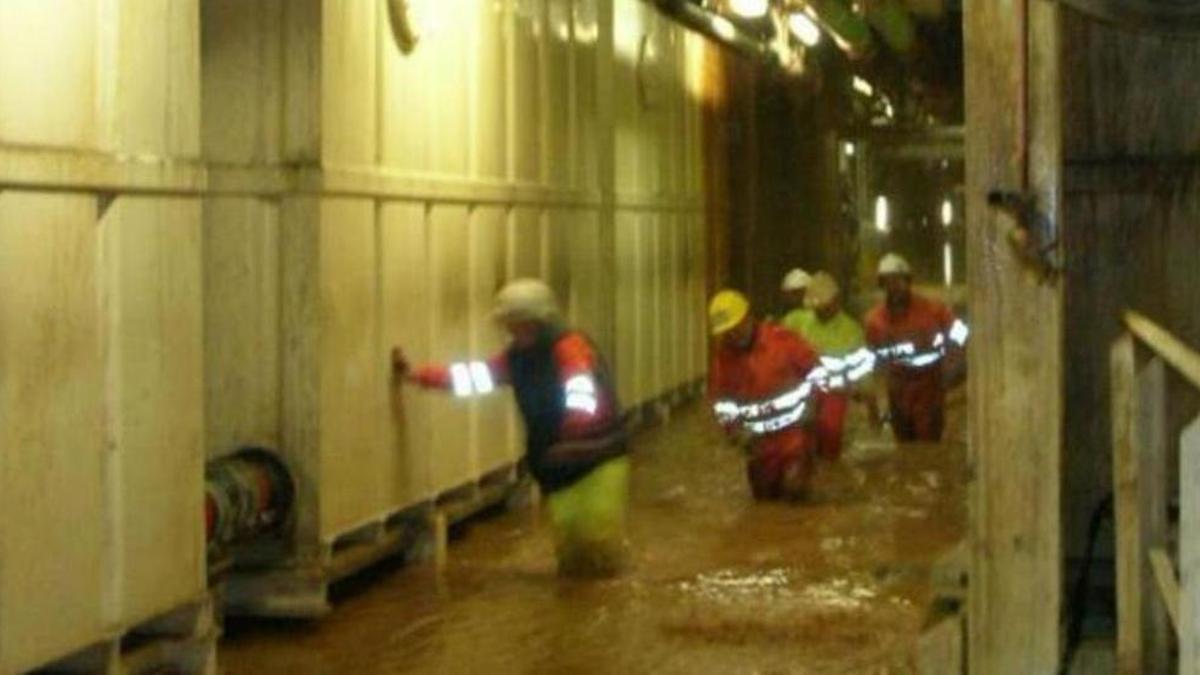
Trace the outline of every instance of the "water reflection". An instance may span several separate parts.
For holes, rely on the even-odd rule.
[[[314,624],[244,623],[231,625],[222,650],[222,665],[229,675],[285,673],[895,673],[912,672],[914,639],[925,622],[931,603],[929,564],[961,538],[964,526],[962,446],[893,448],[887,442],[864,437],[841,466],[823,466],[813,504],[800,507],[750,502],[738,454],[723,444],[699,405],[641,439],[633,480],[633,568],[622,578],[598,582],[561,580],[555,576],[551,539],[534,514],[516,511],[472,526],[452,547],[450,562],[442,575],[424,566],[380,572],[340,602],[332,616]]]

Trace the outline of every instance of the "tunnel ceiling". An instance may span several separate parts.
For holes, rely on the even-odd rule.
[[[848,114],[844,122],[847,127],[915,127],[957,125],[963,120],[962,0],[656,0],[660,8],[692,28],[795,77],[812,79],[828,94],[846,98]]]

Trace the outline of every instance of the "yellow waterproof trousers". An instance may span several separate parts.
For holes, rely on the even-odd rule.
[[[564,575],[595,577],[612,576],[620,571],[626,559],[626,523],[629,493],[629,476],[630,466],[628,457],[623,456],[605,461],[569,487],[552,493],[547,500],[555,541],[559,572]]]

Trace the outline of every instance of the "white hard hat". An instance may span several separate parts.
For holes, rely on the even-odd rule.
[[[800,290],[807,288],[811,279],[808,273],[798,267],[788,272],[784,277],[781,283],[781,290],[786,292]]]
[[[496,295],[493,316],[498,320],[522,320],[551,321],[559,315],[558,306],[552,289],[543,281],[536,279],[517,279],[505,285]]]
[[[895,274],[902,275],[911,275],[911,268],[908,262],[901,256],[895,253],[887,253],[880,261],[878,269],[878,276],[891,275]]]
[[[829,273],[821,271],[813,275],[806,296],[806,300],[810,307],[817,308],[827,305],[839,297],[840,290],[836,280]]]

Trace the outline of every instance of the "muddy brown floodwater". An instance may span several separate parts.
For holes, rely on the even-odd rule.
[[[329,617],[313,623],[239,623],[230,625],[221,646],[222,668],[228,675],[421,673],[686,674],[913,673],[916,637],[931,615],[930,565],[963,537],[965,522],[964,448],[961,442],[897,448],[872,436],[861,423],[842,464],[822,466],[813,503],[799,507],[751,502],[739,454],[724,443],[700,405],[694,405],[637,438],[632,490],[632,568],[618,579],[596,582],[561,580],[555,574],[550,533],[533,510],[516,510],[472,524],[452,546],[446,568],[440,574],[426,564],[379,573],[339,602]],[[951,414],[951,437],[962,437],[961,415]]]

